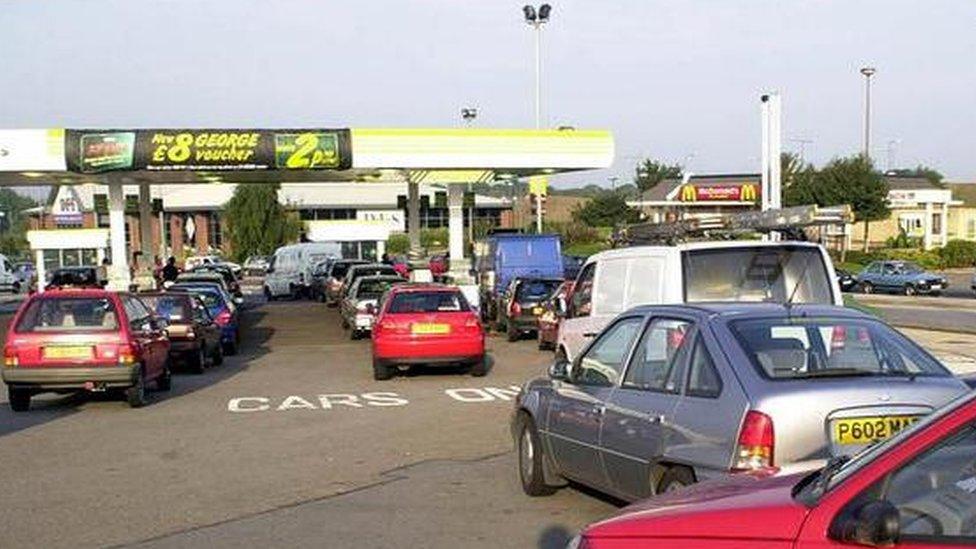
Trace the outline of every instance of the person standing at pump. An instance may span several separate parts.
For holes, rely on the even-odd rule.
[[[179,274],[179,270],[176,266],[176,262],[175,257],[170,257],[168,258],[166,266],[163,267],[162,272],[162,276],[163,282],[175,282]]]

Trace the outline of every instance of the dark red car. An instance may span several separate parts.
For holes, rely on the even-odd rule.
[[[575,282],[571,280],[566,280],[542,303],[543,312],[538,317],[537,322],[538,346],[539,350],[554,350],[558,338],[559,328],[563,318],[564,311],[560,310],[559,302],[568,303]]]
[[[398,368],[419,365],[470,364],[472,376],[486,375],[485,337],[481,321],[457,287],[434,284],[407,284],[391,288],[382,303],[372,331],[372,347],[374,378],[378,380],[390,379]]]
[[[171,377],[168,357],[170,344],[163,327],[151,309],[135,295],[90,289],[48,291],[32,296],[22,304],[9,327],[4,350],[3,381],[7,384],[10,406],[15,411],[27,411],[33,395],[44,392],[57,392],[123,390],[129,405],[139,407],[146,403],[146,386],[153,383],[161,391],[170,389]]]
[[[822,469],[788,474],[771,470],[708,481],[630,506],[621,515],[587,527],[569,547],[596,549],[678,547],[682,549],[757,548],[809,549],[869,546],[880,547],[933,548],[973,547],[976,543],[976,393],[967,394],[891,438],[861,452],[852,459],[835,458]]]
[[[200,296],[187,292],[172,291],[164,293],[146,293],[138,295],[158,316],[167,322],[166,331],[171,343],[170,357],[185,364],[191,372],[198,374],[203,372],[207,366],[223,364],[224,356],[221,341],[221,327],[210,314]]]

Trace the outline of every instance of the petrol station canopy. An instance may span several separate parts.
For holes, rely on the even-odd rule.
[[[33,185],[102,183],[113,180],[129,183],[211,183],[314,182],[394,180],[440,183],[484,182],[609,167],[613,160],[614,142],[608,131],[566,129],[550,130],[456,129],[246,129],[196,129],[22,129],[0,130],[0,185]]]

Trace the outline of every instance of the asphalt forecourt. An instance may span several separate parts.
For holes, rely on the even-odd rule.
[[[176,373],[170,393],[150,393],[150,405],[136,410],[111,397],[36,396],[28,413],[11,413],[5,399],[0,405],[0,458],[5,466],[0,476],[7,504],[0,520],[4,547],[65,547],[127,545],[143,542],[161,546],[280,545],[283,539],[318,546],[331,537],[337,546],[390,546],[394,540],[412,540],[417,546],[558,546],[585,524],[612,514],[618,507],[604,498],[570,488],[551,498],[528,498],[520,492],[508,424],[514,393],[523,380],[545,372],[552,354],[539,352],[534,341],[506,342],[503,337],[488,338],[492,369],[480,379],[459,370],[431,369],[380,381],[372,380],[369,340],[349,341],[335,310],[314,302],[278,302],[251,308],[244,315],[242,352],[200,375]],[[271,521],[290,526],[284,538],[258,538],[251,528]]]

